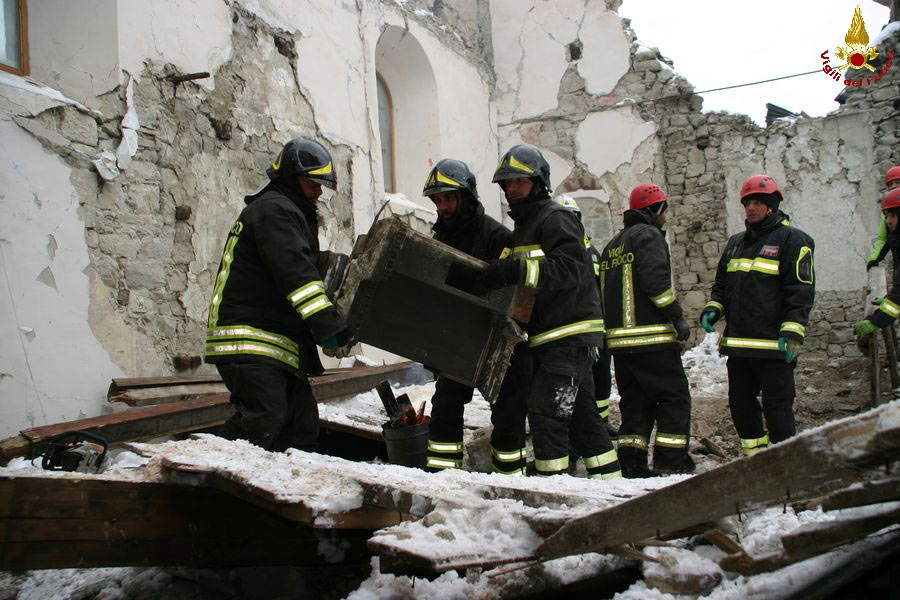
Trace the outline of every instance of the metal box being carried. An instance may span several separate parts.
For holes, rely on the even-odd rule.
[[[509,316],[516,302],[516,287],[492,291],[478,290],[478,274],[486,268],[487,264],[413,230],[395,217],[376,222],[354,249],[346,276],[337,297],[337,304],[357,340],[421,363],[440,375],[478,389],[490,403],[496,398],[515,345],[526,337]]]

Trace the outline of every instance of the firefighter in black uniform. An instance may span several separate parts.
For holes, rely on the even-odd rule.
[[[211,298],[206,345],[206,361],[215,364],[230,393],[236,411],[223,427],[220,435],[229,439],[245,439],[267,450],[280,451],[290,447],[306,450],[315,450],[318,439],[318,411],[306,376],[323,372],[315,344],[334,348],[349,344],[346,325],[327,296],[318,263],[319,254],[316,200],[322,194],[322,184],[335,190],[336,181],[331,154],[319,143],[301,137],[288,142],[267,171],[270,181],[257,192],[245,197],[246,206],[229,232]]]
[[[477,194],[476,178],[464,162],[452,159],[445,159],[438,162],[430,172],[422,193],[435,203],[439,216],[433,228],[435,239],[478,259],[487,260],[498,258],[511,243],[512,232],[486,214]],[[491,437],[493,471],[513,475],[524,475],[526,458],[525,437],[527,386],[530,373],[529,355],[525,346],[521,344],[516,348],[496,402],[491,407],[492,432]],[[461,467],[463,456],[463,423],[464,407],[473,397],[473,388],[440,376],[436,382],[431,414],[427,466],[430,471]]]
[[[491,289],[517,284],[536,289],[535,301],[530,321],[526,326],[533,359],[533,371],[528,399],[528,408],[537,474],[552,475],[568,472],[570,464],[570,439],[573,451],[581,456],[590,477],[609,479],[621,476],[616,454],[594,404],[591,368],[601,338],[602,320],[590,257],[584,246],[584,230],[577,217],[569,210],[552,201],[549,195],[549,164],[537,148],[518,144],[504,154],[492,180],[500,184],[510,205],[510,214],[515,222],[512,253],[508,259],[492,261],[482,282]]]
[[[592,374],[594,382],[594,396],[599,414],[606,425],[607,432],[611,438],[615,438],[618,434],[617,430],[609,423],[609,417],[612,385],[611,366],[610,356],[601,345],[598,349],[598,357],[592,368]],[[591,237],[585,233],[584,244],[591,257],[594,275],[600,294],[600,252],[593,246]],[[575,212],[581,222],[582,220],[581,211],[574,199],[562,193],[554,198],[557,203]],[[605,326],[600,333],[605,334]]]
[[[882,210],[887,233],[885,242],[892,254],[893,264],[893,275],[891,288],[886,296],[875,301],[880,307],[855,325],[855,332],[857,336],[859,345],[866,349],[868,345],[868,337],[879,329],[891,325],[900,314],[900,230],[898,230],[898,221],[900,221],[900,186],[891,188],[882,201]]]
[[[745,181],[741,190],[741,201],[745,210],[746,230],[730,237],[719,263],[710,299],[701,314],[701,324],[709,333],[718,319],[724,316],[727,322],[721,342],[721,351],[728,356],[729,405],[743,454],[751,455],[769,445],[791,437],[795,432],[793,405],[795,395],[794,370],[815,296],[813,255],[814,241],[806,233],[789,225],[788,216],[778,209],[783,197],[775,180],[767,175],[754,175]],[[761,391],[762,407],[757,398]]]
[[[621,422],[618,438],[618,450],[624,476],[632,478],[693,471],[694,464],[688,453],[691,402],[689,388],[680,357],[680,342],[688,339],[690,332],[672,286],[670,256],[662,227],[666,222],[667,196],[660,187],[652,184],[640,184],[631,191],[628,211],[624,212],[624,228],[604,248],[600,261],[601,283],[608,349],[613,356],[620,401]],[[654,473],[648,467],[648,449],[654,422],[657,428],[653,454]]]

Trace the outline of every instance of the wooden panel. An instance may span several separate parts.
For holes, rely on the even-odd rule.
[[[211,566],[301,565],[325,565],[328,547],[345,547],[345,562],[363,562],[369,558],[364,545],[372,530],[318,531],[267,512],[218,490],[161,483],[23,476],[0,478],[0,570],[152,565]]]

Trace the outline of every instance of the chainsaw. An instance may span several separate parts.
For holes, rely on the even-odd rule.
[[[41,467],[45,470],[62,471],[99,472],[107,453],[108,444],[102,437],[85,431],[72,431],[60,434],[49,439],[41,456]]]

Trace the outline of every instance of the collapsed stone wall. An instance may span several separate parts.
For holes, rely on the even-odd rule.
[[[642,180],[660,183],[670,195],[670,213],[667,225],[676,289],[690,321],[695,323],[709,296],[717,265],[729,236],[743,228],[743,214],[738,200],[740,183],[752,173],[769,172],[782,184],[787,200],[782,207],[792,218],[794,224],[817,238],[818,295],[807,333],[807,349],[834,357],[859,355],[852,341],[852,324],[862,316],[865,280],[864,257],[868,254],[878,216],[874,203],[879,194],[880,179],[889,164],[897,164],[897,68],[875,88],[852,88],[851,98],[840,111],[830,117],[779,121],[769,128],[758,127],[745,115],[702,112],[702,99],[657,49],[643,47],[624,18],[622,28],[630,47],[629,66],[609,94],[589,93],[577,65],[583,54],[583,40],[594,32],[582,31],[565,46],[568,65],[558,84],[557,106],[538,115],[501,123],[502,139],[532,143],[544,149],[553,168],[568,173],[554,182],[555,193],[572,193],[581,208],[586,229],[600,248],[619,227],[631,187]],[[618,127],[630,121],[632,125],[625,133]],[[591,140],[606,135],[600,144]],[[622,157],[614,154],[624,148]]]

